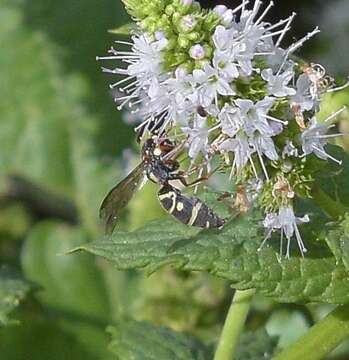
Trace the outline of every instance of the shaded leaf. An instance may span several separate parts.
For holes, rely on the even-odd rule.
[[[260,329],[256,331],[251,331],[243,334],[240,340],[236,357],[237,360],[264,360],[271,359],[275,348],[277,344],[277,338],[269,336],[267,332],[263,329]]]
[[[346,213],[343,220],[339,224],[337,223],[332,224],[332,227],[325,239],[329,247],[333,253],[339,264],[343,262],[343,263],[349,272],[349,213]]]
[[[2,359],[11,360],[25,359],[32,360],[41,359],[60,360],[64,359],[85,360],[93,360],[97,358],[86,351],[86,349],[79,343],[75,337],[70,334],[63,331],[53,320],[43,319],[39,317],[33,318],[21,318],[21,326],[7,328],[1,332],[0,352]]]
[[[21,277],[5,268],[1,268],[0,271],[0,327],[7,325],[16,323],[16,321],[8,319],[8,316],[14,308],[16,308],[25,297],[28,293],[33,287],[33,284],[25,280]]]
[[[84,256],[73,259],[62,255],[70,246],[86,241],[86,235],[81,229],[54,222],[42,222],[33,228],[25,242],[22,254],[22,262],[25,273],[28,278],[40,284],[44,289],[37,294],[39,301],[57,317],[57,322],[63,330],[75,336],[88,351],[97,357],[105,359],[107,342],[107,338],[104,329],[110,317],[109,306],[101,272],[96,265]]]
[[[110,345],[110,350],[121,360],[157,360],[161,359],[172,360],[207,360],[212,359],[212,355],[208,349],[196,339],[186,334],[179,333],[164,327],[157,326],[144,322],[139,322],[132,320],[125,320],[118,323],[114,326],[110,326],[108,330],[112,338]]]
[[[349,280],[347,271],[343,264],[337,262],[327,249],[323,248],[309,252],[305,258],[297,256],[279,261],[278,252],[278,239],[273,249],[273,240],[259,252],[258,249],[264,237],[264,233],[261,229],[261,217],[257,212],[244,217],[236,218],[229,223],[221,230],[197,230],[172,221],[161,221],[153,222],[135,232],[117,232],[110,238],[105,238],[101,241],[81,246],[74,250],[84,250],[103,257],[111,261],[119,269],[144,269],[150,274],[165,265],[170,265],[176,268],[193,271],[206,271],[231,281],[234,287],[241,290],[255,288],[265,295],[281,302],[296,302],[345,303],[349,302]]]
[[[102,122],[98,116],[91,114],[84,102],[89,91],[88,82],[81,76],[63,73],[60,62],[61,54],[44,35],[32,32],[25,27],[19,6],[6,1],[0,15],[0,42],[6,50],[0,60],[0,68],[2,82],[0,104],[2,120],[0,124],[0,191],[5,187],[1,176],[15,173],[60,195],[61,192],[68,193],[75,200],[83,223],[94,236],[98,231],[98,208],[104,194],[114,181],[117,174],[113,166],[107,166],[100,160],[96,144]],[[48,2],[42,2],[37,8],[46,8]],[[96,70],[98,66],[92,58]]]
[[[69,126],[71,137],[70,146],[71,144],[71,151],[72,171],[75,189],[75,199],[83,225],[87,228],[94,237],[99,233],[98,220],[98,209],[106,192],[115,184],[118,172],[114,166],[105,166],[96,154],[93,138],[96,131],[96,124],[95,119],[84,113],[85,116],[77,118],[70,122]]]
[[[57,47],[56,58],[60,62],[63,89],[50,95],[65,98],[67,111],[71,112],[71,103],[80,102],[80,107],[74,115],[70,116],[69,120],[73,123],[76,119],[87,115],[79,112],[86,109],[88,114],[93,114],[98,127],[94,135],[94,140],[95,151],[101,154],[109,156],[116,153],[121,154],[122,150],[135,138],[131,127],[121,120],[121,112],[116,111],[115,104],[110,96],[108,84],[114,81],[110,75],[103,76],[99,68],[101,64],[97,63],[95,59],[96,55],[102,55],[106,53],[107,48],[111,46],[115,38],[107,30],[119,26],[128,21],[122,2],[113,0],[86,0],[82,3],[78,1],[64,0],[58,2],[54,0],[36,0],[34,1],[18,1],[20,9],[23,15],[24,24],[28,33],[40,33],[45,35],[52,51],[52,44]],[[79,98],[70,98],[65,95],[67,74],[78,74],[83,76],[85,82],[83,95],[78,85],[74,86],[79,92]],[[14,0],[0,0],[13,4]],[[64,18],[64,26],[61,25]],[[32,86],[28,83],[27,88]]]
[[[343,162],[340,166],[333,161],[320,161],[319,166],[320,164],[319,170],[316,174],[315,181],[315,186],[319,187],[328,195],[330,200],[340,205],[341,203],[345,208],[349,209],[349,189],[348,185],[349,173],[349,157],[341,147],[333,145],[327,145],[326,151],[334,157]]]
[[[55,95],[60,92],[60,79],[56,79],[51,75],[58,74],[59,70],[56,60],[52,53],[53,47],[44,37],[27,31],[22,25],[22,18],[20,12],[16,10],[15,5],[8,5],[4,3],[0,15],[0,43],[4,50],[0,59],[0,64],[2,84],[0,94],[1,121],[0,126],[0,174],[16,172],[60,190],[66,191],[70,189],[71,181],[69,155],[69,134],[65,123],[69,118],[69,105],[60,98]]]

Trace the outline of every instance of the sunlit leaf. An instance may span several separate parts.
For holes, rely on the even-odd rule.
[[[98,242],[87,244],[79,247],[75,250],[84,250],[103,257],[110,261],[119,269],[144,269],[150,274],[165,265],[170,265],[176,268],[194,271],[206,271],[223,278],[230,280],[234,287],[238,289],[244,289],[255,288],[265,295],[281,302],[296,302],[345,303],[349,302],[349,279],[347,271],[344,265],[336,260],[326,248],[320,248],[308,253],[305,258],[301,257],[295,248],[291,259],[279,259],[278,248],[278,242],[274,244],[272,240],[260,252],[258,249],[264,237],[264,233],[261,229],[261,218],[259,213],[253,213],[248,216],[235,218],[221,230],[205,230],[198,232],[194,229],[172,221],[156,221],[134,232],[115,232],[111,238],[106,238]]]

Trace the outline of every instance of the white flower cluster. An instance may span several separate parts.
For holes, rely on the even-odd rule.
[[[284,189],[269,171],[273,163],[298,161],[312,153],[320,159],[338,161],[326,152],[325,146],[329,138],[342,134],[327,134],[332,126],[331,121],[345,109],[341,109],[330,117],[321,125],[316,118],[322,93],[335,90],[320,65],[305,65],[296,60],[294,53],[308,40],[319,32],[317,28],[285,49],[281,44],[296,14],[274,24],[267,23],[264,19],[274,3],[272,2],[262,11],[262,1],[256,0],[251,9],[247,7],[248,1],[244,0],[236,9],[229,9],[221,5],[212,10],[218,19],[217,24],[212,31],[209,44],[196,43],[188,49],[188,57],[195,65],[179,64],[172,68],[164,66],[164,58],[170,39],[162,28],[151,34],[141,29],[133,34],[131,42],[116,42],[131,47],[129,51],[110,49],[109,56],[98,58],[105,60],[120,60],[125,66],[112,69],[102,68],[106,72],[125,76],[110,87],[119,91],[115,99],[120,109],[129,105],[135,118],[142,122],[136,127],[144,138],[152,135],[155,128],[158,134],[181,139],[188,150],[188,154],[197,169],[209,169],[211,160],[221,156],[230,167],[230,176],[251,173],[254,178],[265,183],[274,182],[272,197],[277,197],[274,192],[283,192]],[[309,218],[299,219],[294,215],[292,201],[294,194],[293,190],[287,194],[288,203],[283,202],[272,212],[267,213],[264,223],[268,238],[274,230],[281,230],[288,240],[287,253],[288,257],[291,237],[295,234],[302,256],[305,250],[296,224],[304,222]],[[181,27],[188,31],[196,25],[195,15],[187,14],[181,18]],[[182,1],[183,6],[191,6],[192,1]],[[285,180],[288,189],[294,185]]]

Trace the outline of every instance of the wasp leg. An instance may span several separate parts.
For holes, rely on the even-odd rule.
[[[186,173],[182,172],[172,175],[175,177],[170,180],[179,180],[183,185],[187,187],[191,187],[199,184],[203,182],[208,180],[213,174],[219,170],[221,166],[219,166],[217,167],[209,173],[207,175],[199,177],[199,178],[193,181],[188,183],[184,175]]]
[[[203,182],[208,180],[209,178],[209,176],[203,176],[189,183],[188,183],[184,177],[182,177],[178,179],[183,185],[187,187],[191,187],[195,185],[197,185]]]
[[[177,180],[178,180],[186,187],[190,187],[207,180],[208,178],[208,176],[201,177],[197,179],[192,182],[188,183],[184,175],[184,172],[181,171],[181,172],[174,174],[169,174],[168,179],[168,181]]]

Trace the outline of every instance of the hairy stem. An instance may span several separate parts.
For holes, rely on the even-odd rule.
[[[241,291],[236,291],[231,305],[226,318],[225,322],[218,345],[215,353],[214,360],[232,360],[236,350],[240,336],[244,327],[245,321],[248,314],[251,302],[255,292],[254,288],[249,290]]]
[[[324,318],[311,328],[309,332],[274,358],[272,360],[298,360],[302,359],[313,360],[318,360],[323,359],[344,340],[349,336],[349,305],[339,306]]]

